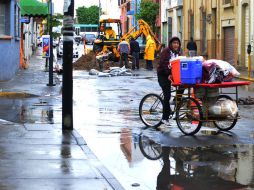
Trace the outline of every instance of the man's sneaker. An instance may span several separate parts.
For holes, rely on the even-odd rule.
[[[171,119],[176,120],[176,116],[175,112],[172,112],[169,117],[169,119]]]
[[[170,105],[175,105],[175,100],[170,100]]]
[[[170,126],[171,125],[169,121],[170,120],[162,120],[162,123],[166,125],[166,126]]]

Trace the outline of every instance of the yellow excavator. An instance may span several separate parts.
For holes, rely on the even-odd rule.
[[[142,35],[146,38],[149,34],[154,41],[155,41],[156,45],[156,53],[160,52],[162,47],[162,44],[152,31],[149,25],[143,20],[138,20],[138,25],[130,29],[126,34],[122,35],[121,23],[120,19],[101,19],[99,25],[99,33],[96,40],[94,41],[93,50],[98,56],[99,57],[106,60],[115,61],[119,60],[120,55],[117,49],[118,44],[124,39],[128,42],[129,42],[132,36],[135,40]],[[108,36],[108,30],[111,34],[114,33],[115,35]],[[112,31],[113,29],[118,30],[113,32]]]
[[[122,39],[126,39],[129,43],[131,37],[133,37],[135,40],[142,35],[146,36],[144,37],[146,38],[149,34],[154,41],[155,41],[156,45],[156,52],[160,52],[162,45],[158,38],[155,35],[148,24],[143,20],[138,20],[138,25],[129,30],[122,38]]]

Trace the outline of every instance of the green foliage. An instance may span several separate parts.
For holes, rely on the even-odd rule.
[[[93,6],[87,7],[89,8],[82,6],[84,7],[80,7],[76,9],[77,19],[78,17],[78,23],[81,24],[99,24],[99,7],[97,6]]]
[[[62,24],[59,20],[59,19],[63,19],[63,15],[58,13],[58,14],[52,16],[52,27],[56,27],[62,25]]]
[[[141,2],[139,8],[138,13],[135,15],[136,19],[142,19],[148,23],[153,29],[154,30],[155,28],[156,18],[159,13],[159,4],[155,3],[151,0],[141,0]]]
[[[52,26],[53,27],[57,27],[63,24],[59,21],[59,19],[63,19],[63,15],[58,13],[59,14],[53,15],[52,16],[52,24],[51,22]],[[52,35],[54,39],[55,39],[61,36],[61,33],[56,32],[52,32]]]

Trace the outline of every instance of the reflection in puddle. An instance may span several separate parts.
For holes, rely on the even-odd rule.
[[[60,121],[58,110],[57,108],[52,106],[47,100],[41,100],[30,98],[32,99],[4,99],[6,100],[1,99],[0,101],[1,107],[0,114],[0,118],[4,119],[5,120],[17,123],[32,123],[49,124],[53,124]],[[55,116],[57,115],[58,117]]]
[[[130,167],[131,167],[135,164],[134,163],[141,161],[143,158],[142,154],[139,149],[137,145],[137,141],[138,139],[136,135],[132,135],[132,133],[131,129],[127,128],[122,128],[124,129],[121,129],[120,139],[121,145],[120,143],[120,147],[126,158],[128,162]]]
[[[254,145],[216,145],[208,147],[198,147],[194,148],[161,146],[161,145],[152,139],[144,135],[140,135],[139,144],[141,151],[145,157],[151,160],[161,159],[163,162],[163,166],[161,171],[157,177],[157,190],[174,189],[203,189],[223,189],[227,190],[236,189],[251,189],[254,185]]]
[[[42,109],[32,107],[28,107],[23,105],[21,106],[20,117],[20,122],[23,123],[43,123],[54,124],[54,116],[53,109],[49,107],[47,108],[45,107]]]

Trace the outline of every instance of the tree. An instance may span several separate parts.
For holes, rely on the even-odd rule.
[[[63,19],[63,15],[58,13],[56,15],[52,15],[52,20],[51,25],[52,23],[52,28],[57,27],[62,25],[62,23],[63,22],[59,21]],[[61,32],[54,32],[53,30],[52,35],[54,40],[55,39],[61,36]],[[46,34],[48,32],[48,28],[46,28],[44,32]]]
[[[87,7],[89,8],[82,6],[84,7],[78,7],[76,10],[77,17],[78,19],[78,23],[81,24],[99,24],[99,7],[97,6],[93,6]]]
[[[52,16],[52,27],[57,27],[62,25],[62,23],[63,22],[59,21],[63,19],[63,15],[58,13],[58,14]],[[52,32],[53,37],[54,39],[60,37],[61,36],[61,32]]]
[[[138,13],[135,15],[136,19],[143,19],[145,21],[152,27],[153,31],[155,30],[156,18],[159,13],[159,4],[155,3],[151,0],[141,0],[141,4],[140,2]]]

